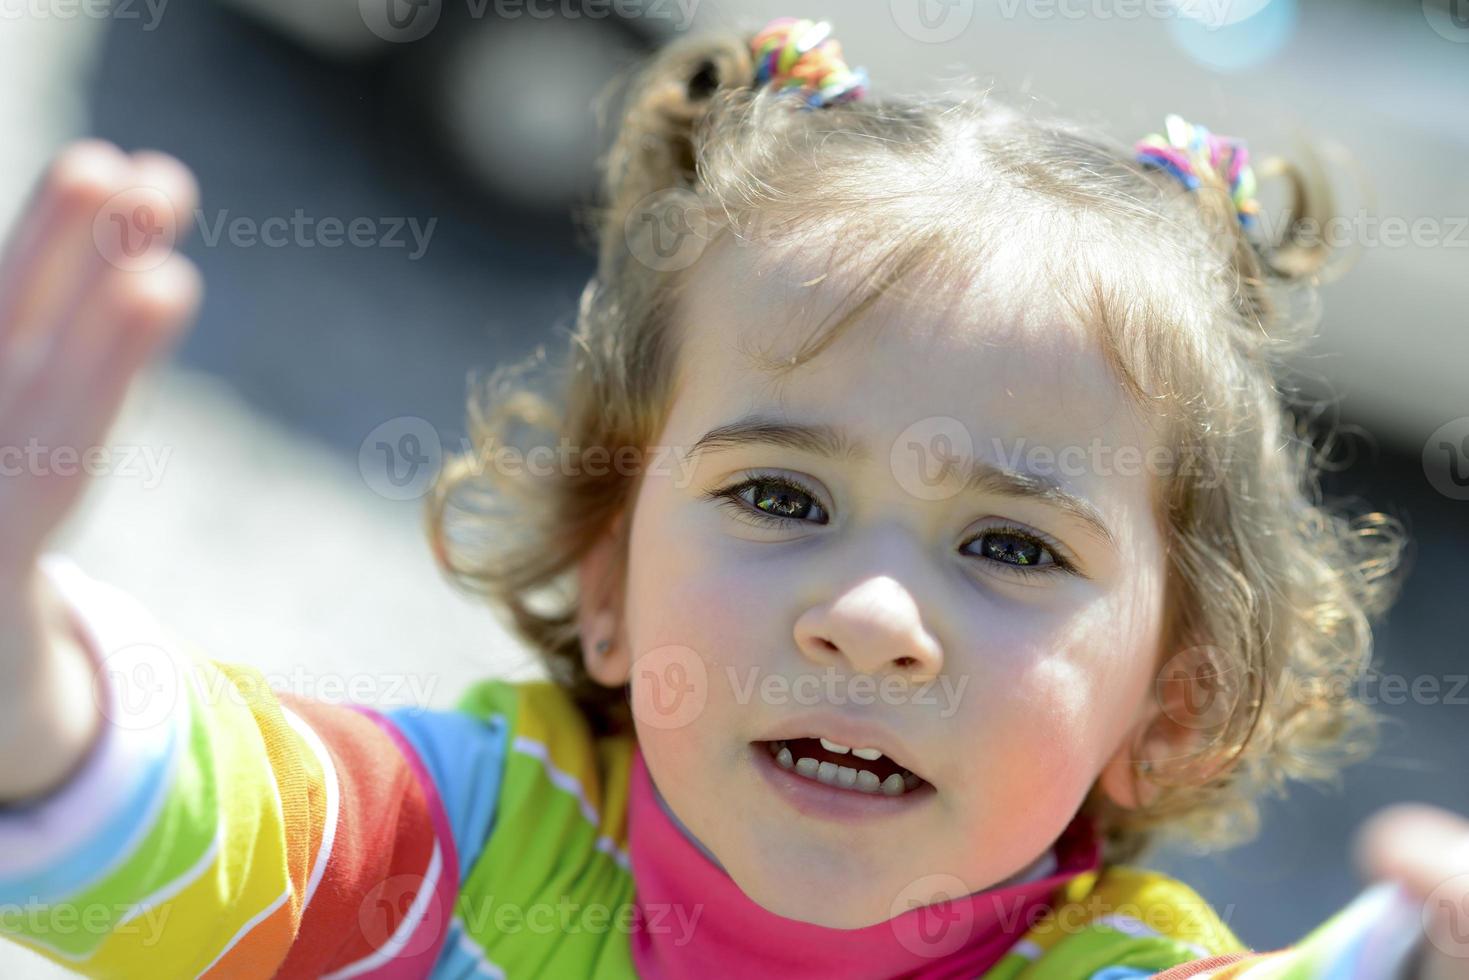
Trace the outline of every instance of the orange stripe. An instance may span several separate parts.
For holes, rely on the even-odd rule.
[[[296,934],[295,916],[292,902],[288,901],[256,925],[203,975],[211,980],[225,980],[229,978],[257,978],[273,975],[282,960],[282,952],[289,948]]]

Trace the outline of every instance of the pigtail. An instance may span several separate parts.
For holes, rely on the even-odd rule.
[[[620,129],[605,159],[602,197],[604,208],[598,217],[599,267],[604,278],[614,274],[628,252],[628,218],[658,194],[693,188],[696,182],[695,136],[713,106],[722,98],[751,86],[753,63],[746,38],[732,33],[684,38],[658,53],[630,84]]]
[[[1243,221],[1227,175],[1219,169],[1203,167],[1197,174],[1200,185],[1191,195],[1210,234],[1228,262],[1233,304],[1245,321],[1275,346],[1298,343],[1315,323],[1290,304],[1292,298],[1301,292],[1297,286],[1315,286],[1324,280],[1333,252],[1323,232],[1335,215],[1333,193],[1317,155],[1307,146],[1300,164],[1279,156],[1270,156],[1254,167],[1254,179],[1260,183],[1279,182],[1286,188],[1287,199],[1280,214],[1252,213]]]

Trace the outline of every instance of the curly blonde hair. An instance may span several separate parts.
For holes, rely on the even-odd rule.
[[[885,239],[868,288],[842,320],[816,333],[796,357],[768,366],[785,373],[816,357],[871,301],[902,283],[972,268],[1001,244],[1026,246],[1034,279],[1019,288],[1046,288],[1096,332],[1122,386],[1161,426],[1178,454],[1206,465],[1173,469],[1154,481],[1156,516],[1167,543],[1166,619],[1159,649],[1159,692],[1185,664],[1184,682],[1208,681],[1217,707],[1206,724],[1165,711],[1165,717],[1197,737],[1187,754],[1138,765],[1136,779],[1155,783],[1154,801],[1138,809],[1119,808],[1095,786],[1084,805],[1100,822],[1108,862],[1133,858],[1164,827],[1204,846],[1223,847],[1254,835],[1260,797],[1293,779],[1328,780],[1375,745],[1377,716],[1351,689],[1372,667],[1370,618],[1385,609],[1397,585],[1404,534],[1396,521],[1378,512],[1349,519],[1324,503],[1316,483],[1322,453],[1309,428],[1314,406],[1288,387],[1282,359],[1315,330],[1315,293],[1330,256],[1307,232],[1330,216],[1330,197],[1298,167],[1274,158],[1256,167],[1262,179],[1282,177],[1291,194],[1280,234],[1265,242],[1242,232],[1222,175],[1205,173],[1203,187],[1189,193],[1167,174],[1137,166],[1128,147],[1069,122],[1023,114],[982,90],[958,96],[857,101],[812,111],[750,83],[753,72],[746,37],[687,37],[656,54],[627,89],[619,131],[605,161],[603,204],[595,218],[599,265],[583,293],[565,361],[548,366],[543,349],[528,363],[504,366],[475,387],[468,407],[473,451],[447,463],[427,504],[434,554],[453,582],[490,600],[579,702],[598,732],[630,729],[626,693],[594,684],[583,665],[572,572],[635,498],[639,473],[608,466],[569,466],[538,476],[483,464],[497,448],[515,444],[520,425],[552,434],[579,456],[645,450],[661,432],[677,367],[675,303],[682,270],[649,260],[650,237],[672,213],[702,215],[701,234],[745,236],[757,222],[790,230],[865,220],[879,222]],[[538,391],[532,371],[552,380]],[[626,568],[625,525],[618,560]]]

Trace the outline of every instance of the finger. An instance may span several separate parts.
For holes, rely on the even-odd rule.
[[[157,269],[119,279],[107,302],[110,316],[118,327],[109,333],[106,346],[85,364],[73,364],[69,371],[70,385],[57,385],[47,414],[40,416],[45,438],[58,445],[70,445],[82,450],[103,442],[133,379],[148,357],[178,338],[197,311],[202,295],[202,279],[193,263],[176,253]]]
[[[127,157],[111,143],[88,139],[69,146],[55,160],[43,180],[33,204],[22,220],[0,268],[0,344],[5,346],[18,335],[48,321],[70,301],[77,285],[77,270],[94,268],[101,257],[93,240],[93,223],[104,204],[121,190],[133,167]]]
[[[1362,827],[1357,839],[1358,864],[1372,877],[1400,879],[1421,897],[1426,896],[1446,878],[1469,872],[1469,820],[1442,808],[1416,803],[1405,803],[1383,808]]]
[[[106,272],[97,278],[88,291],[78,294],[57,328],[58,360],[69,370],[78,370],[84,376],[93,374],[98,361],[114,343],[113,333],[121,329],[131,329],[139,320],[113,315],[115,302],[125,302],[129,289],[149,290],[158,284],[129,284],[129,278],[151,276],[155,268],[119,268],[104,261],[97,264]],[[178,216],[191,214],[198,200],[197,184],[188,168],[171,156],[144,150],[132,157],[134,168],[132,186],[157,195],[168,202],[171,215],[164,228],[170,250],[178,232]],[[160,265],[172,255],[170,251],[157,254]],[[130,192],[124,192],[118,199],[128,199]],[[176,282],[179,273],[171,274]]]
[[[1423,804],[1401,804],[1381,810],[1362,827],[1356,843],[1359,866],[1371,877],[1399,880],[1422,904],[1421,914],[1428,945],[1424,974],[1431,978],[1469,977],[1469,820],[1443,809]]]
[[[176,234],[176,244],[184,238],[192,226],[192,218],[199,204],[200,194],[197,179],[190,168],[172,155],[153,150],[140,150],[132,155],[139,185],[155,188],[169,201]]]

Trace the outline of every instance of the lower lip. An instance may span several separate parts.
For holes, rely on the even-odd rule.
[[[908,813],[928,802],[936,792],[931,784],[925,783],[899,796],[872,794],[829,786],[785,769],[779,765],[765,743],[750,743],[754,766],[778,794],[803,815],[838,822],[850,823],[894,817]]]

